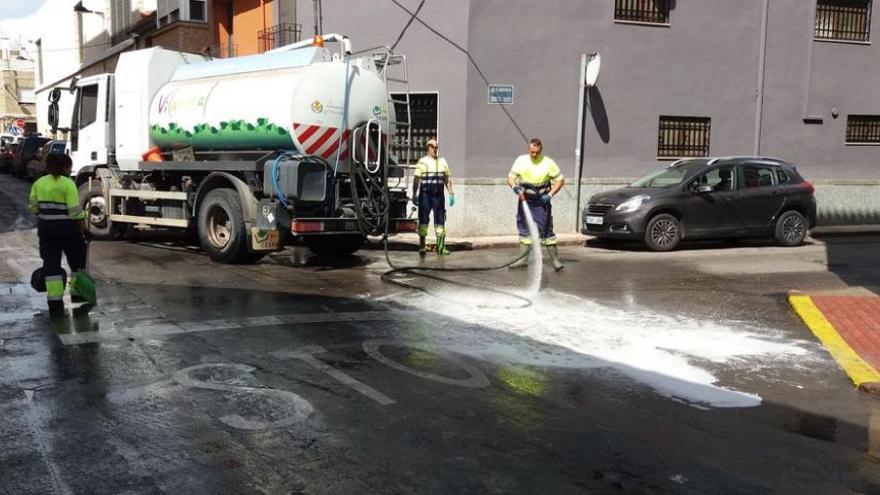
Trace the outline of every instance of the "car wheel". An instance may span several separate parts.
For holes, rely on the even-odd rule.
[[[775,238],[778,243],[783,246],[797,246],[802,244],[806,237],[808,228],[805,217],[799,212],[795,210],[790,210],[783,213],[777,220],[775,230]]]
[[[124,236],[125,229],[124,225],[115,224],[110,218],[110,214],[103,194],[102,183],[100,180],[93,180],[85,182],[79,187],[80,206],[85,213],[88,230],[92,237],[97,240],[116,240]]]
[[[254,263],[263,257],[265,253],[253,253],[249,251],[247,245],[249,237],[245,227],[243,210],[236,191],[226,188],[211,190],[199,205],[198,226],[198,232],[201,246],[213,261],[224,263],[232,263],[243,264]]]
[[[671,214],[660,214],[651,218],[647,225],[645,235],[645,242],[652,251],[667,251],[675,249],[679,244],[681,237],[681,229],[679,220]]]

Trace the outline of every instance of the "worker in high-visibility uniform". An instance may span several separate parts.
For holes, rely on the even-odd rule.
[[[529,144],[528,154],[519,156],[513,164],[508,176],[508,184],[519,198],[517,213],[517,224],[520,241],[520,258],[509,267],[516,268],[528,265],[532,242],[528,225],[522,208],[528,208],[536,224],[541,242],[546,248],[556,271],[565,268],[558,255],[556,238],[553,229],[553,221],[551,203],[551,198],[560,191],[564,184],[564,178],[556,162],[549,157],[543,155],[543,145],[541,139],[532,139]]]
[[[39,253],[43,261],[43,269],[50,316],[60,316],[64,314],[63,294],[65,289],[62,276],[61,257],[65,253],[71,272],[70,284],[74,284],[76,278],[85,267],[87,245],[84,236],[86,230],[84,213],[80,205],[78,190],[74,182],[70,179],[71,161],[69,156],[62,154],[49,154],[46,159],[47,174],[36,181],[32,186],[29,199],[29,209],[38,216]],[[71,287],[71,297],[75,300],[81,299]]]
[[[455,197],[450,179],[451,172],[447,162],[443,157],[439,156],[439,147],[436,139],[429,139],[426,144],[427,154],[417,162],[413,184],[413,202],[418,205],[418,212],[419,224],[418,228],[420,256],[424,256],[426,251],[426,240],[430,215],[433,211],[433,219],[436,238],[436,251],[438,255],[445,255],[449,254],[445,241],[446,237],[445,220],[446,212],[445,205],[444,188],[449,191],[449,207],[455,205]]]

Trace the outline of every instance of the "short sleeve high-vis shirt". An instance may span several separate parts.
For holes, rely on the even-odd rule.
[[[442,192],[447,178],[451,177],[451,171],[446,161],[442,156],[435,159],[427,155],[417,161],[415,172],[415,176],[419,178],[419,186],[421,191],[436,192]]]
[[[554,160],[546,156],[540,156],[538,160],[533,160],[529,154],[518,156],[513,165],[508,175],[518,179],[520,184],[536,187],[546,186],[553,182],[560,180],[563,176],[558,166]]]
[[[32,186],[29,199],[29,209],[38,216],[38,234],[43,235],[62,235],[80,232],[76,222],[85,218],[85,214],[79,203],[79,195],[76,185],[69,177],[61,176],[46,175],[36,181]]]

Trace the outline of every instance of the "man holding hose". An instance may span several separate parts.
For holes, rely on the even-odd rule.
[[[558,255],[556,238],[553,229],[551,198],[560,191],[564,184],[564,178],[558,166],[554,160],[543,155],[543,145],[540,139],[535,138],[530,141],[527,155],[521,155],[515,161],[508,175],[508,184],[519,198],[517,213],[517,224],[520,241],[520,258],[509,267],[516,268],[527,266],[529,262],[529,254],[532,247],[530,232],[523,209],[528,208],[536,224],[541,242],[546,248],[556,271],[565,268]]]

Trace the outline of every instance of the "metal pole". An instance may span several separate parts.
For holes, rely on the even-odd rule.
[[[584,132],[585,114],[584,110],[586,87],[587,54],[582,54],[580,72],[579,83],[577,131],[575,154],[575,161],[576,169],[574,177],[576,184],[575,232],[579,232],[580,228],[581,176],[583,172],[584,160]]]
[[[762,132],[762,118],[764,102],[765,71],[767,46],[769,7],[769,0],[764,0],[763,5],[761,34],[761,38],[759,51],[758,76],[756,98],[756,105],[755,128],[753,154],[756,156],[760,156]]]
[[[322,9],[321,0],[313,0],[315,24],[314,23],[315,35],[318,36],[323,34],[322,19]]]

